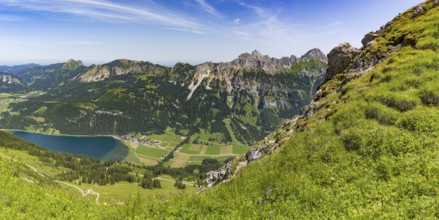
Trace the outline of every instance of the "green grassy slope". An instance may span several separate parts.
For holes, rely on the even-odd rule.
[[[91,202],[78,198],[71,197],[64,191],[54,186],[48,186],[42,187],[25,181],[18,177],[18,164],[11,161],[0,158],[0,208],[0,219],[96,219],[99,207],[93,205]]]
[[[320,109],[309,119],[302,119],[297,123],[303,125],[303,132],[296,132],[282,149],[271,156],[250,164],[233,179],[198,196],[161,205],[152,205],[153,213],[160,217],[171,215],[180,218],[268,218],[309,219],[328,218],[439,218],[439,142],[438,138],[439,126],[439,26],[439,7],[432,8],[432,1],[422,5],[427,12],[413,19],[411,10],[399,16],[379,39],[372,49],[363,51],[361,59],[374,55],[381,49],[390,47],[380,55],[390,55],[391,47],[401,43],[403,47],[361,78],[341,74],[322,87],[324,94],[328,94],[319,101]],[[412,41],[408,45],[403,42],[406,37]],[[391,42],[398,38],[401,42]]]
[[[66,215],[78,208],[86,207],[78,215],[90,212],[97,218],[110,219],[136,218],[141,219],[261,219],[265,218],[284,219],[342,219],[363,218],[367,219],[386,218],[406,219],[410,218],[425,219],[439,218],[439,83],[439,7],[432,8],[432,0],[422,5],[427,12],[412,19],[412,9],[398,17],[378,40],[376,45],[363,52],[361,59],[378,54],[389,55],[392,48],[400,43],[403,47],[362,77],[340,74],[323,86],[318,109],[310,119],[303,118],[297,123],[301,127],[282,148],[270,156],[249,164],[232,180],[194,196],[177,196],[173,199],[161,198],[133,200],[122,206],[112,206],[103,213],[100,205],[92,209],[80,201],[65,199],[58,203],[46,202],[47,210],[57,210]],[[25,195],[32,201],[41,191],[35,191]],[[12,214],[20,213],[19,209],[13,209]],[[6,184],[2,174],[1,183]],[[73,205],[65,208],[63,204]]]

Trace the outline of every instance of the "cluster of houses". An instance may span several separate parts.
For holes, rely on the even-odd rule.
[[[129,135],[123,135],[118,137],[123,141],[127,141],[133,144],[150,145],[160,145],[161,143],[160,141],[156,140],[152,140],[149,138],[145,136],[142,136],[139,138]]]

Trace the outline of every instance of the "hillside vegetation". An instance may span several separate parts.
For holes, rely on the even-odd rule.
[[[162,218],[191,219],[328,219],[358,218],[371,219],[387,218],[404,219],[439,219],[439,50],[439,6],[434,7],[433,1],[428,1],[422,5],[423,12],[413,17],[414,8],[396,17],[376,40],[376,44],[364,49],[355,62],[357,63],[375,56],[386,59],[362,76],[351,74],[340,74],[324,84],[315,102],[314,113],[311,117],[302,116],[296,123],[295,130],[286,144],[270,156],[251,163],[240,171],[233,179],[198,195],[182,197],[132,201],[122,206],[114,206],[102,213],[101,207],[93,207],[65,198],[59,204],[50,199],[43,203],[47,210],[55,210],[64,215],[84,207],[84,211],[76,213],[80,215],[91,212],[91,218],[114,219],[158,219]],[[44,194],[42,189],[18,198],[38,201],[40,193],[49,199],[52,194]],[[7,210],[16,215],[22,212],[15,201]],[[30,212],[45,219],[49,213]],[[2,173],[11,169],[3,163]],[[62,204],[73,205],[65,208]],[[63,195],[57,194],[57,199]]]

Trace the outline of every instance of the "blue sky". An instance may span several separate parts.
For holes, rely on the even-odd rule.
[[[70,58],[83,60],[87,64],[108,62],[115,59],[124,58],[138,60],[144,60],[171,65],[178,61],[195,64],[206,61],[230,61],[242,53],[256,49],[265,54],[276,57],[295,55],[300,56],[308,50],[317,47],[327,53],[335,46],[344,41],[360,47],[362,38],[366,33],[377,29],[398,14],[423,1],[420,0],[251,0],[131,0],[127,1],[115,0],[0,0],[0,65],[34,62],[44,64],[64,61]]]

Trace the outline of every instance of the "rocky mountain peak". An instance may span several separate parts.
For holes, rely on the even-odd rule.
[[[251,54],[247,53],[241,54],[238,58],[234,60],[229,63],[221,63],[221,65],[225,65],[234,68],[238,70],[251,70],[257,68],[259,68],[270,74],[275,74],[280,72],[292,65],[298,62],[298,60],[295,56],[287,57],[283,57],[279,59],[271,57],[261,54],[259,51],[255,50]]]
[[[107,64],[109,65],[112,66],[126,66],[133,65],[141,63],[142,62],[136,61],[125,59],[118,59],[111,62]]]
[[[259,51],[255,50],[250,53],[252,54],[248,53],[244,53],[238,56],[238,58],[233,61],[238,61],[242,63],[250,62],[255,61],[261,61],[265,58],[270,58],[267,56],[262,55]]]
[[[82,61],[78,60],[70,59],[65,63],[64,63],[62,68],[64,69],[71,70],[78,69],[76,68],[80,67],[84,66]]]
[[[317,48],[313,48],[300,57],[301,60],[319,60],[326,63],[328,62],[328,58],[327,57],[321,50]]]
[[[255,51],[252,51],[251,56],[255,58],[260,58],[258,59],[262,58],[263,55],[257,50],[253,50]]]

